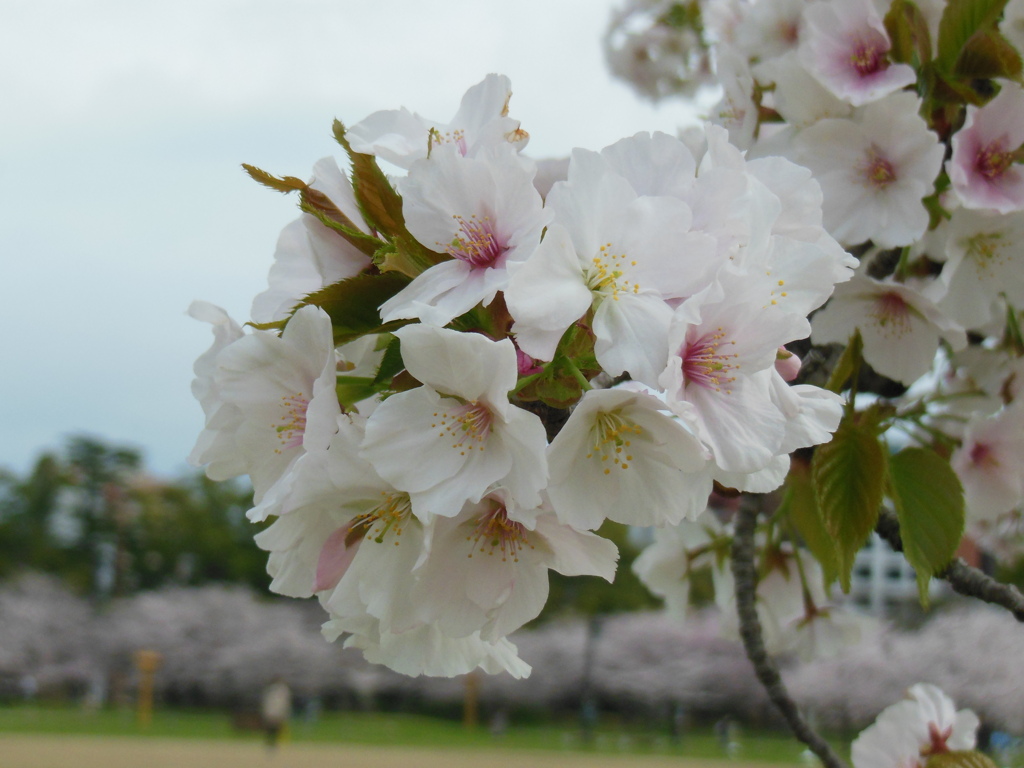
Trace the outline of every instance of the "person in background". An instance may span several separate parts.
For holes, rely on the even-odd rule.
[[[261,704],[261,712],[263,727],[266,734],[268,750],[274,751],[280,742],[291,714],[291,691],[286,681],[280,676],[276,676],[263,692]]]

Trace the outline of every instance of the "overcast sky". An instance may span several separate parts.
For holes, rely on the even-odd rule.
[[[42,451],[60,448],[67,435],[84,433],[143,449],[148,466],[157,474],[177,475],[202,425],[202,412],[189,393],[193,361],[210,344],[209,328],[184,315],[193,298],[210,300],[245,321],[253,296],[263,290],[279,229],[298,215],[294,200],[257,186],[239,168],[246,161],[272,172],[306,177],[318,158],[338,153],[330,134],[334,117],[352,125],[373,111],[405,106],[437,121],[452,118],[463,92],[490,72],[506,73],[514,86],[511,112],[531,135],[528,153],[535,157],[565,156],[574,145],[596,149],[641,130],[674,130],[689,114],[680,103],[652,108],[607,74],[599,45],[613,0],[448,0],[442,4],[410,0],[175,0],[5,0],[0,40],[0,315],[5,330],[0,385],[0,465],[22,474]]]

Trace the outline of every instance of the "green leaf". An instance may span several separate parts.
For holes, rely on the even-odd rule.
[[[967,40],[958,57],[954,69],[955,75],[968,79],[1002,78],[1019,80],[1022,72],[1022,59],[1015,47],[1010,43],[995,29],[984,29],[978,31]]]
[[[986,755],[978,751],[972,750],[963,750],[961,751],[952,751],[934,754],[928,757],[924,768],[998,768],[995,762]]]
[[[336,390],[339,402],[342,407],[347,409],[359,402],[373,396],[381,391],[382,387],[376,385],[373,379],[369,377],[338,376]]]
[[[391,379],[405,368],[400,349],[400,340],[396,337],[389,341],[383,355],[377,372],[374,378],[374,384],[387,384]]]
[[[409,284],[408,278],[393,272],[376,275],[363,274],[337,282],[305,297],[302,304],[319,306],[331,316],[335,342],[340,344],[367,334],[394,330],[412,321],[398,321],[382,324],[378,307]]]
[[[292,176],[276,177],[254,166],[243,163],[242,166],[249,176],[259,183],[270,188],[283,193],[289,193],[295,191],[301,191],[306,189],[308,185],[302,180]]]
[[[932,47],[927,21],[917,5],[909,0],[894,0],[883,22],[893,44],[888,54],[894,61],[911,64],[917,66],[930,60]]]
[[[838,576],[844,592],[848,592],[855,555],[863,547],[878,520],[883,493],[886,466],[885,452],[878,438],[877,425],[871,420],[856,418],[857,414],[846,414],[830,443],[817,447],[812,462],[812,480],[818,506],[827,531],[836,542],[839,570]]]
[[[843,353],[832,372],[825,388],[837,394],[843,391],[848,380],[855,377],[859,370],[862,359],[863,347],[862,339],[858,328],[851,337]]]
[[[889,494],[893,501],[899,521],[905,556],[916,572],[922,604],[927,604],[927,591],[930,578],[945,567],[953,558],[962,536],[964,527],[964,493],[959,480],[949,463],[931,449],[910,446],[889,459]]]
[[[810,466],[806,462],[794,460],[786,482],[784,497],[776,515],[787,517],[808,549],[821,565],[823,569],[826,588],[837,578],[839,570],[839,557],[835,541],[827,529],[818,506],[811,478]]]
[[[948,72],[953,72],[962,51],[971,37],[981,30],[994,29],[1008,0],[949,0],[942,15],[939,26],[937,60],[942,69]]]

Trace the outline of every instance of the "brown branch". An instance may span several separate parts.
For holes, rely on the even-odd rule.
[[[999,582],[978,569],[968,565],[960,558],[955,558],[948,566],[934,575],[939,578],[946,580],[957,593],[1002,607],[1011,613],[1017,621],[1024,623],[1024,596],[1015,586]],[[879,535],[886,540],[895,551],[903,552],[903,544],[896,515],[883,509],[876,528]]]
[[[783,683],[777,667],[767,654],[756,609],[756,571],[754,561],[754,534],[756,525],[757,511],[743,504],[737,512],[732,557],[732,567],[741,635],[746,653],[769,697],[778,709],[795,737],[810,748],[818,757],[826,768],[849,768],[846,764],[804,718]]]

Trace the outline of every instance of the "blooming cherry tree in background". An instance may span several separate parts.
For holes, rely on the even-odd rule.
[[[964,532],[989,536],[1024,505],[1024,452],[1019,441],[1021,332],[1020,211],[1024,208],[1021,2],[1001,0],[632,0],[615,17],[606,42],[612,68],[652,99],[720,89],[710,122],[676,136],[640,133],[604,149],[574,149],[562,177],[523,155],[528,135],[511,115],[509,79],[493,74],[468,90],[447,124],[400,110],[378,112],[349,128],[334,122],[348,172],[326,158],[307,182],[245,166],[254,180],[297,196],[303,215],[282,234],[267,286],[245,331],[212,305],[196,304],[191,314],[213,325],[214,345],[197,361],[195,391],[207,420],[192,457],[217,479],[249,473],[257,490],[254,520],[275,519],[259,536],[277,592],[318,598],[328,614],[323,633],[405,674],[455,675],[473,670],[529,674],[507,636],[539,613],[547,596],[548,571],[614,578],[616,548],[594,532],[607,520],[657,528],[654,545],[636,561],[636,572],[682,616],[694,571],[710,569],[725,631],[739,634],[761,680],[793,729],[831,768],[843,763],[799,715],[768,654],[832,655],[857,639],[861,623],[836,595],[849,589],[854,556],[875,528],[904,552],[917,572],[923,601],[933,575],[1024,617],[1024,599],[953,558]],[[973,748],[974,721],[931,686],[919,685],[854,743],[855,767],[912,766]],[[378,159],[400,169],[389,177]]]

